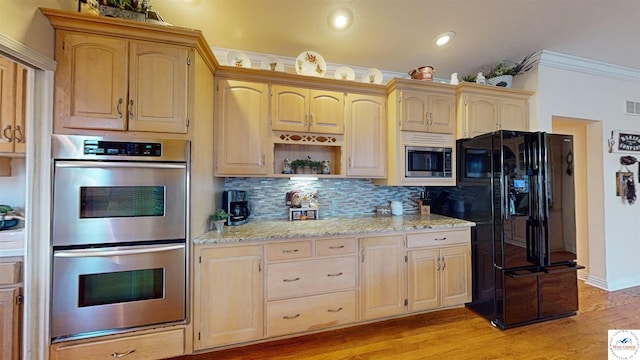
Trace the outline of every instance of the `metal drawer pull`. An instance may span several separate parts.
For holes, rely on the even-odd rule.
[[[300,277],[298,277],[294,279],[285,279],[282,281],[287,282],[294,282],[300,280]]]
[[[282,249],[282,253],[294,253],[299,251],[298,249],[288,250],[284,249],[283,251]]]
[[[135,349],[133,349],[126,352],[122,353],[113,352],[111,355],[112,358],[121,358],[131,354],[135,352]]]
[[[283,319],[289,320],[297,318],[301,315],[299,314],[297,314],[293,316],[283,316]]]
[[[119,98],[117,103],[116,105],[116,109],[118,114],[118,118],[122,119],[122,115],[121,106],[123,102],[123,99],[121,98]]]
[[[329,249],[341,249],[345,247],[346,246],[343,245],[339,246],[330,246]]]
[[[328,277],[335,277],[343,275],[343,272],[339,272],[341,273],[333,274],[327,274]]]
[[[447,237],[442,237],[444,238],[436,238],[433,240],[438,241],[442,241],[447,240]]]
[[[342,310],[343,309],[341,306],[340,308],[333,310],[335,309],[328,309],[327,311],[329,312],[336,313]]]

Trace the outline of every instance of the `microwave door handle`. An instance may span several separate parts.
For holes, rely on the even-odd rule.
[[[186,165],[183,163],[156,163],[134,162],[107,162],[85,161],[56,161],[55,166],[57,168],[151,168],[174,169],[185,169]]]
[[[54,257],[63,258],[73,258],[96,257],[106,257],[128,255],[146,254],[158,252],[170,251],[184,249],[184,244],[175,244],[173,245],[145,246],[143,247],[133,247],[130,249],[122,248],[103,248],[81,249],[58,251],[54,252]]]

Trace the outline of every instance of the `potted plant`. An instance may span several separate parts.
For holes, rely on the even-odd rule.
[[[317,174],[321,172],[322,163],[321,161],[317,161],[309,160],[311,171],[312,174]]]
[[[228,217],[228,214],[224,209],[218,208],[214,213],[209,216],[209,220],[210,230],[216,230],[219,232],[221,232],[223,228],[224,224]]]
[[[531,53],[523,58],[523,60],[518,63],[510,65],[503,61],[500,62],[492,66],[486,76],[488,84],[496,86],[511,87],[512,81],[514,76],[524,73],[532,68],[536,60],[531,58],[535,53]]]
[[[114,17],[123,18],[132,20],[145,21],[146,15],[150,8],[150,0],[85,0],[89,4],[97,2],[100,15]]]
[[[292,161],[291,165],[294,173],[299,174],[305,173],[304,172],[304,167],[307,166],[307,160],[301,159],[297,159]]]

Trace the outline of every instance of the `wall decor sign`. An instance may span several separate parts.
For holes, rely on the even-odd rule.
[[[617,130],[613,130],[610,139],[608,140],[609,152],[640,152],[640,133],[636,132]]]

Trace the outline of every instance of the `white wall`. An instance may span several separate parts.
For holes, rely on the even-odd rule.
[[[588,120],[587,129],[588,184],[587,189],[590,272],[588,282],[608,290],[614,290],[640,285],[640,200],[632,205],[623,203],[616,193],[616,182],[615,173],[621,169],[619,158],[623,155],[633,155],[640,159],[640,153],[609,153],[607,143],[612,130],[624,130],[640,133],[640,117],[625,114],[625,100],[640,101],[640,71],[550,52],[542,51],[536,73],[522,79],[522,83],[527,89],[537,91],[531,103],[532,129],[551,131],[553,117],[564,117]],[[637,172],[639,165],[634,165],[633,170]]]

